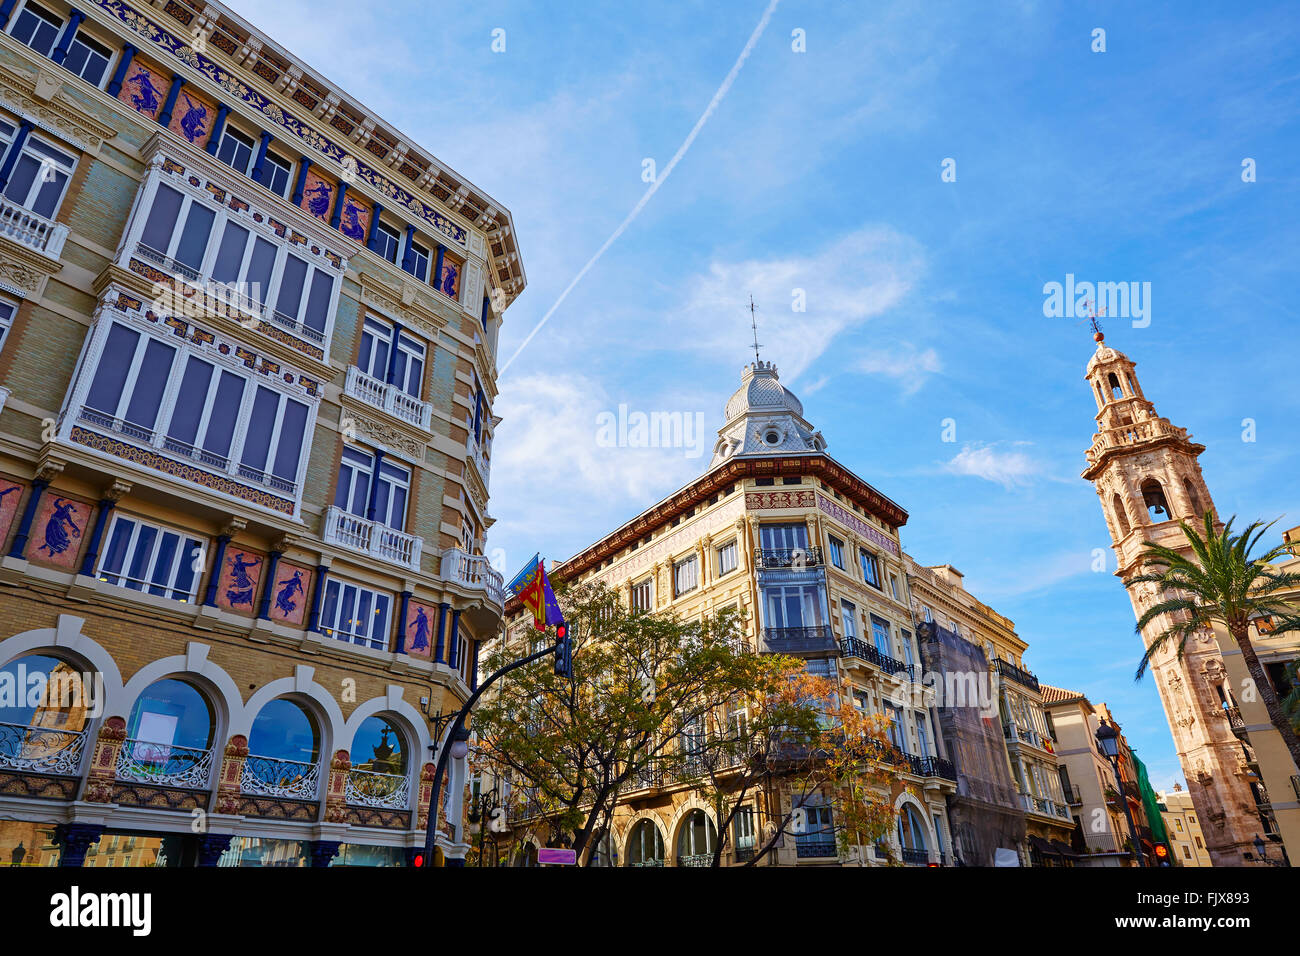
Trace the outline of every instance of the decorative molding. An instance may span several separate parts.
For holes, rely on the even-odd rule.
[[[425,443],[403,433],[395,427],[350,413],[347,418],[355,435],[362,437],[373,444],[380,445],[418,464],[423,460]]]
[[[52,64],[31,68],[20,62],[4,63],[0,73],[0,104],[35,126],[84,152],[97,153],[103,143],[116,137],[117,130],[86,114],[75,100],[63,87],[63,81]],[[16,43],[5,34],[3,42]]]

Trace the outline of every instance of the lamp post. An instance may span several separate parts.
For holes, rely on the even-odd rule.
[[[1133,817],[1126,797],[1123,791],[1123,782],[1119,767],[1119,746],[1118,733],[1109,723],[1102,721],[1095,734],[1099,750],[1111,763],[1116,780],[1119,796],[1124,809],[1125,817],[1130,831],[1137,867],[1146,866],[1140,847],[1140,843]]]
[[[486,834],[490,825],[494,811],[502,805],[496,787],[486,792],[481,791],[476,795],[468,813],[468,819],[471,825],[479,825],[479,866],[483,866],[483,856]],[[495,866],[496,836],[494,832],[494,864]]]
[[[1263,864],[1271,866],[1287,866],[1286,859],[1273,860],[1267,856],[1267,845],[1258,833],[1253,842],[1257,857]]]
[[[491,685],[507,673],[543,657],[556,654],[557,646],[552,645],[504,666],[479,684],[452,721],[446,740],[440,748],[434,775],[424,846],[425,858],[431,862],[433,858],[437,831],[437,822],[442,784],[449,758],[462,759],[467,755],[470,732],[465,726],[465,721],[474,705]]]

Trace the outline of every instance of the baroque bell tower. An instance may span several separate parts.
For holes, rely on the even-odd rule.
[[[1129,357],[1105,345],[1103,333],[1096,331],[1097,349],[1087,367],[1086,377],[1097,405],[1097,427],[1082,476],[1093,483],[1112,539],[1117,562],[1116,576],[1125,581],[1142,572],[1139,557],[1147,539],[1190,554],[1178,521],[1200,524],[1206,511],[1217,514],[1197,460],[1206,447],[1193,441],[1186,430],[1159,416],[1142,391]],[[1150,677],[1155,681],[1214,866],[1241,865],[1262,825],[1251,784],[1257,779],[1247,762],[1247,751],[1231,730],[1227,708],[1234,702],[1216,637],[1208,632],[1189,639],[1181,663],[1174,647],[1167,647],[1151,662]],[[1161,599],[1156,586],[1145,584],[1128,590],[1137,616]],[[1163,616],[1150,624],[1141,636],[1145,647],[1173,622]]]

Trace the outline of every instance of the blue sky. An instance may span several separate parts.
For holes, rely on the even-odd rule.
[[[1209,446],[1201,462],[1221,513],[1300,521],[1295,485],[1300,389],[1281,380],[1296,367],[1297,150],[1300,145],[1300,16],[1286,4],[1166,3],[810,3],[781,1],[731,85],[676,168],[501,377],[489,540],[511,572],[535,551],[561,560],[696,476],[748,356],[748,295],[756,299],[765,358],[774,361],[837,457],[910,511],[903,545],[923,563],[956,565],[972,591],[1016,622],[1039,678],[1111,703],[1158,788],[1180,776],[1154,685],[1131,680],[1140,647],[1125,591],[1111,574],[1091,572],[1092,550],[1110,543],[1092,486],[1077,477],[1096,422],[1083,371],[1094,345],[1084,322],[1043,316],[1044,283],[1066,279],[1151,283],[1151,325],[1104,319],[1108,343],[1129,354],[1156,409]],[[506,360],[644,195],[643,159],[663,170],[705,110],[765,13],[768,1],[588,5],[481,2],[472,6],[292,0],[267,8],[240,0],[233,7],[512,211],[530,286],[508,313],[500,354]],[[596,415],[618,407],[704,414],[707,450],[598,448]],[[943,159],[956,160],[956,182],[940,181]],[[806,290],[807,312],[791,311],[793,289]],[[1241,181],[1244,158],[1256,160],[1257,182]],[[506,52],[491,52],[493,29],[505,29]],[[1091,52],[1096,27],[1106,30],[1106,53]],[[1242,441],[1244,418],[1255,419],[1257,441]],[[941,441],[946,418],[956,421],[956,443]],[[793,30],[805,31],[806,53],[792,51]]]

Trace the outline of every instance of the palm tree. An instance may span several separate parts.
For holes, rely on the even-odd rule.
[[[1300,631],[1300,607],[1286,592],[1300,593],[1300,573],[1281,571],[1273,563],[1290,552],[1291,545],[1280,545],[1260,555],[1251,556],[1261,538],[1273,525],[1255,521],[1238,535],[1231,530],[1236,516],[1216,531],[1212,512],[1204,514],[1204,534],[1184,522],[1179,523],[1193,555],[1187,556],[1174,549],[1146,540],[1140,558],[1147,571],[1126,582],[1126,588],[1154,582],[1163,593],[1163,599],[1145,611],[1136,622],[1138,633],[1160,615],[1170,615],[1175,622],[1155,638],[1146,649],[1135,676],[1139,681],[1158,652],[1172,641],[1176,643],[1180,661],[1189,638],[1220,624],[1236,643],[1273,724],[1300,769],[1300,740],[1259,660],[1250,636],[1251,623],[1266,617],[1271,619],[1270,635]]]

